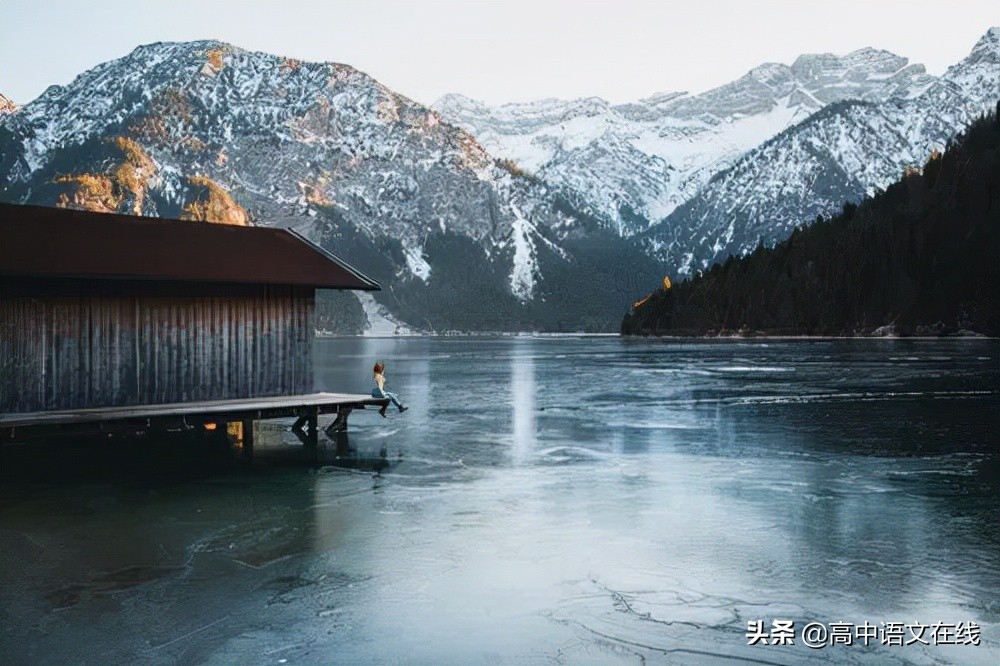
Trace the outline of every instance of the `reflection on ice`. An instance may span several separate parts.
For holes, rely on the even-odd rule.
[[[101,486],[5,491],[0,534],[0,575],[6,601],[0,611],[0,654],[7,663],[78,661],[81,649],[113,662],[192,663],[625,663],[922,663],[995,664],[1000,656],[1000,577],[996,435],[999,369],[979,357],[996,358],[995,343],[829,341],[786,343],[520,339],[325,340],[318,345],[317,389],[365,390],[373,357],[387,359],[395,387],[414,407],[404,415],[353,414],[349,433],[326,444],[320,468],[273,468],[164,487]],[[810,622],[978,622],[983,629],[980,647],[747,646],[747,620]],[[749,366],[795,368],[794,372],[701,371]]]
[[[513,433],[512,460],[516,466],[526,463],[535,449],[536,441],[535,410],[535,361],[529,349],[529,353],[515,353],[511,355],[511,376],[510,389],[511,393]]]

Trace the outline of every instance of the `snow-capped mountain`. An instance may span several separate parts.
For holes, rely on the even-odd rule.
[[[447,95],[433,104],[438,113],[473,133],[490,153],[513,161],[548,184],[563,191],[583,210],[611,219],[620,235],[631,236],[660,220],[694,195],[714,174],[732,165],[744,153],[831,103],[851,99],[877,102],[918,97],[936,81],[922,66],[885,51],[866,48],[839,57],[831,54],[802,55],[791,65],[769,63],[757,67],[736,81],[701,94],[666,93],[628,104],[615,105],[598,98],[517,103],[492,108],[460,95]]]
[[[205,220],[291,226],[350,260],[383,284],[376,303],[361,304],[352,294],[331,294],[320,313],[320,327],[354,331],[362,327],[368,310],[420,329],[610,330],[616,327],[624,307],[659,271],[650,259],[538,180],[491,156],[469,133],[442,121],[437,113],[399,95],[348,65],[303,62],[242,50],[218,41],[152,44],[81,74],[67,87],[52,86],[36,100],[0,120],[0,199],[8,202],[71,206]]]
[[[665,266],[665,271],[684,275],[734,254],[744,254],[762,242],[769,245],[786,238],[794,227],[841,210],[845,202],[853,202],[897,180],[906,169],[920,169],[934,150],[943,150],[952,137],[979,116],[995,107],[1000,99],[1000,28],[991,28],[975,46],[969,56],[953,66],[918,95],[877,102],[852,101],[833,104],[741,157],[732,167],[715,175],[696,195],[639,238]]]
[[[666,273],[684,275],[725,257],[785,237],[794,226],[834,211],[915,167],[1000,97],[1000,29],[992,28],[965,59],[937,78],[889,52],[865,49],[843,56],[803,55],[791,65],[764,64],[731,84],[698,95],[664,94],[621,106],[594,98],[488,107],[459,96],[447,96],[432,110],[395,93],[349,65],[303,62],[243,50],[215,41],[149,45],[82,74],[67,87],[54,86],[24,108],[0,103],[0,200],[236,223],[290,226],[352,261],[385,286],[373,299],[337,293],[322,296],[318,326],[327,330],[394,329],[441,330],[612,330],[625,307]]]

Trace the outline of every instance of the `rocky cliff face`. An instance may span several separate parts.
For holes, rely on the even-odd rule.
[[[5,96],[0,93],[0,120],[5,116],[14,112],[19,108],[18,105]]]
[[[328,63],[304,63],[208,41],[144,45],[125,58],[95,67],[64,87],[51,87],[35,101],[0,121],[0,197],[8,202],[74,206],[213,221],[291,226],[349,259],[383,283],[376,305],[417,329],[610,329],[645,280],[658,279],[658,270],[640,251],[606,230],[606,222],[577,212],[566,197],[489,154],[470,133],[443,122],[439,114],[399,95],[350,66]],[[340,315],[325,318],[330,327],[352,331],[365,327],[366,314],[353,296],[329,300]]]

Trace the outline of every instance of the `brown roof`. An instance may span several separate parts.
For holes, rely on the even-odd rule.
[[[378,290],[380,285],[335,256],[291,230],[266,227],[249,227],[0,203],[0,274],[14,276],[123,279],[297,285],[336,289]]]

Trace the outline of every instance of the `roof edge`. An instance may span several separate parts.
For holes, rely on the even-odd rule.
[[[302,234],[290,228],[284,228],[284,230],[295,238],[309,246],[313,250],[318,252],[331,261],[335,263],[361,281],[366,283],[366,287],[350,290],[381,291],[381,287],[379,283],[372,278],[352,266],[332,252],[321,246],[311,241]]]

